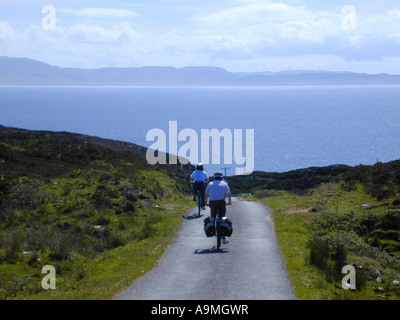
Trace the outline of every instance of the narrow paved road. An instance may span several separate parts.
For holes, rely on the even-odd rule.
[[[158,300],[231,300],[282,300],[295,299],[293,292],[276,239],[273,224],[270,218],[270,209],[257,202],[240,201],[233,198],[233,205],[227,207],[227,216],[231,218],[234,230],[229,243],[223,246],[223,250],[219,252],[211,249],[216,245],[216,238],[206,238],[203,229],[203,219],[209,215],[209,208],[202,212],[202,218],[191,218],[195,211],[190,211],[184,220],[176,239],[156,266],[144,276],[138,279],[127,289],[116,297],[117,299]]]

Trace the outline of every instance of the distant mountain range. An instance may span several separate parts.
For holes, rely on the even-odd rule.
[[[116,68],[85,69],[73,68],[61,68],[31,59],[23,58],[0,57],[0,85],[33,85],[42,86],[46,85],[65,86],[173,86],[193,86],[197,85],[218,86],[245,86],[292,85],[400,85],[400,75],[355,73],[347,72],[332,72],[321,70],[314,71],[302,70],[289,70],[277,72],[229,72],[221,68],[204,66],[205,67],[186,67],[182,68],[166,67]]]

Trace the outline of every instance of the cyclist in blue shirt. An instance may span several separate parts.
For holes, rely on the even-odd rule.
[[[196,197],[197,191],[200,191],[200,199],[202,210],[205,210],[205,194],[206,184],[209,180],[209,177],[202,164],[200,164],[202,163],[198,164],[195,171],[191,174],[190,179],[191,184],[192,182],[194,196],[193,200],[196,201]]]

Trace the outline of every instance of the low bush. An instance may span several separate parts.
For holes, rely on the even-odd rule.
[[[384,212],[377,212],[359,213],[351,212],[347,213],[331,212],[324,212],[316,216],[307,224],[313,235],[309,243],[310,255],[310,262],[322,269],[327,267],[327,260],[338,261],[332,258],[336,249],[340,248],[347,252],[359,256],[369,257],[377,260],[384,264],[394,268],[400,268],[400,262],[393,253],[399,250],[400,244],[397,240],[399,236],[398,225],[394,231],[398,217],[398,210],[388,210]]]
[[[0,262],[13,262],[18,259],[21,252],[22,244],[22,236],[18,231],[14,230],[5,230],[0,233],[0,246],[1,250],[0,257]]]

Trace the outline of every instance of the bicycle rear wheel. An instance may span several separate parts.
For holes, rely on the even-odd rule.
[[[216,224],[216,228],[217,244],[217,250],[220,250],[221,246],[221,242],[222,238],[220,226],[220,220],[217,220]],[[219,216],[218,219],[220,219]]]
[[[197,195],[197,200],[198,216],[200,216],[201,210],[201,202],[200,193],[198,190]]]

